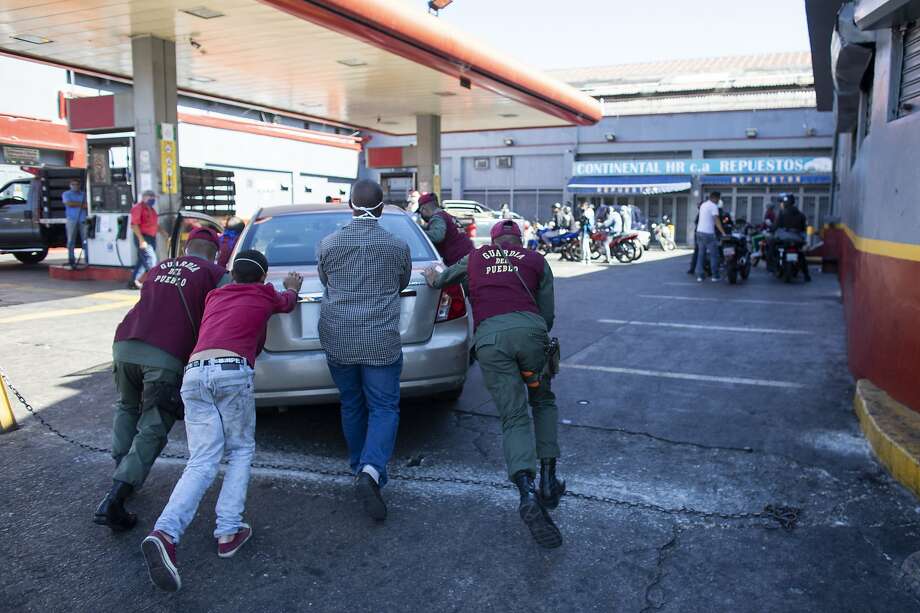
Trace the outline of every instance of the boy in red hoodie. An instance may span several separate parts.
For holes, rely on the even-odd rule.
[[[186,367],[181,392],[185,408],[185,420],[190,458],[153,530],[141,544],[152,582],[163,590],[174,592],[182,586],[176,563],[175,548],[195,514],[202,497],[216,476],[221,459],[226,452],[228,463],[216,506],[217,524],[214,534],[220,557],[232,557],[252,535],[252,528],[242,520],[255,442],[255,405],[253,393],[253,365],[265,342],[267,322],[274,313],[291,313],[297,302],[303,277],[291,272],[283,282],[285,292],[279,292],[265,282],[268,266],[265,256],[256,250],[245,250],[235,256],[232,271],[233,283],[209,292],[207,297],[198,340]]]

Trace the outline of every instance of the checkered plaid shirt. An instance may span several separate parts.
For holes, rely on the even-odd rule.
[[[376,220],[354,219],[350,223],[321,241],[317,249],[317,266],[319,277],[325,288],[319,324],[320,342],[329,359],[336,364],[382,366],[393,364],[401,355],[400,327],[400,293],[409,283],[412,268],[410,250],[404,241],[381,228]]]

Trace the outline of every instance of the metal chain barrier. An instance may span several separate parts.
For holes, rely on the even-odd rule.
[[[672,508],[646,502],[624,500],[611,497],[568,491],[565,496],[573,499],[620,507],[629,509],[646,511],[675,516],[685,516],[711,520],[733,521],[754,520],[768,520],[776,523],[785,530],[790,530],[796,527],[801,514],[801,509],[795,507],[776,505],[766,505],[761,512],[730,512],[708,511],[686,507]],[[445,477],[425,475],[410,475],[397,472],[390,474],[390,479],[399,481],[425,483],[445,483],[505,490],[515,489],[514,485],[510,483],[488,480],[458,477]],[[67,442],[87,451],[110,455],[109,449],[81,442],[62,432],[46,421],[11,383],[6,374],[0,371],[0,377],[24,408],[50,432]],[[257,462],[252,462],[251,467],[259,469],[277,470],[337,478],[353,478],[351,471],[310,467],[296,464]],[[160,457],[179,460],[188,460],[187,455],[162,452]]]

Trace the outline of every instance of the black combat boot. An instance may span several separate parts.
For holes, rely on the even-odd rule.
[[[518,488],[520,496],[519,513],[522,519],[527,526],[538,545],[547,548],[556,548],[562,546],[562,536],[558,528],[540,502],[536,494],[533,477],[528,471],[519,471],[514,475],[512,480]]]
[[[545,459],[541,459],[539,487],[537,491],[537,495],[544,508],[551,510],[557,508],[561,498],[566,491],[565,482],[557,479],[556,474],[556,458],[549,458]]]
[[[117,532],[129,530],[134,527],[137,521],[137,516],[125,510],[124,501],[133,491],[133,485],[115,479],[113,487],[97,508],[94,515],[94,523],[107,526]]]

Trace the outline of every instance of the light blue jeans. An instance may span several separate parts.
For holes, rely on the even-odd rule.
[[[65,229],[67,241],[68,259],[70,265],[74,265],[76,261],[75,254],[75,250],[78,236],[83,254],[83,259],[86,260],[86,240],[84,228],[85,215],[77,219],[67,218],[65,224]]]
[[[704,274],[704,265],[707,252],[709,253],[712,277],[717,279],[720,277],[719,262],[719,244],[717,236],[712,233],[705,233],[697,232],[696,236],[698,251],[696,266],[696,276],[701,278]]]
[[[255,406],[253,392],[253,370],[247,365],[219,364],[196,367],[186,371],[181,389],[181,393],[185,408],[185,424],[190,457],[183,472],[155,526],[178,542],[197,511],[201,499],[216,477],[220,462],[226,452],[228,463],[215,509],[217,518],[214,537],[236,534],[241,525],[250,474],[250,464],[255,450]]]
[[[156,249],[156,237],[149,235],[143,235],[147,245],[147,249],[141,249],[136,235],[134,235],[134,241],[137,252],[137,262],[134,268],[132,275],[133,280],[137,281],[143,274],[153,268],[157,262]]]

